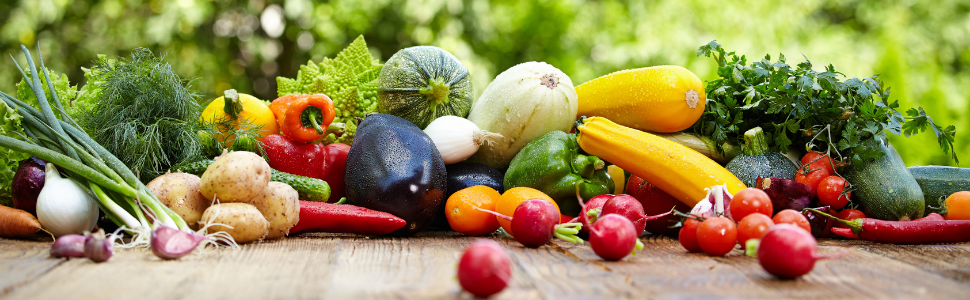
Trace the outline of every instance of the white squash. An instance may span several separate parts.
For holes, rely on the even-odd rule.
[[[481,130],[501,134],[502,138],[483,145],[469,160],[485,164],[498,169],[506,168],[515,155],[529,142],[549,132],[557,130],[568,132],[576,118],[578,107],[577,94],[569,77],[556,67],[543,62],[527,62],[516,65],[498,75],[487,87],[479,99],[475,102],[468,119],[477,125]]]

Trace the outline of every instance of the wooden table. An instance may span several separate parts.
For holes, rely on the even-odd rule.
[[[246,245],[237,250],[208,248],[176,261],[161,261],[145,249],[119,249],[109,262],[97,264],[85,259],[55,259],[49,257],[50,237],[37,236],[26,240],[0,239],[0,298],[19,299],[405,299],[472,299],[471,295],[461,292],[455,277],[455,267],[463,248],[476,239],[446,232],[426,232],[410,238],[365,237],[333,234],[311,234]],[[850,252],[840,259],[819,262],[811,273],[797,280],[778,280],[765,273],[755,260],[735,250],[723,258],[686,253],[675,239],[649,236],[642,239],[647,247],[637,255],[618,262],[602,262],[588,247],[559,241],[537,249],[527,249],[512,240],[495,237],[510,253],[513,263],[513,283],[494,299],[557,299],[625,298],[648,299],[757,298],[970,299],[970,243],[935,245],[892,245],[853,241],[822,239],[820,243],[820,253]]]

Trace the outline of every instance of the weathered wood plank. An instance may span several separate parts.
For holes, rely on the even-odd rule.
[[[111,261],[99,265],[85,259],[61,260],[47,258],[48,241],[24,241],[0,240],[0,278],[5,288],[4,297],[15,299],[117,299],[135,297],[143,299],[234,299],[243,298],[298,299],[313,298],[348,299],[470,299],[470,295],[462,293],[455,277],[455,266],[463,249],[477,238],[442,232],[428,232],[409,238],[369,238],[350,235],[314,234],[247,245],[238,250],[211,249],[174,261],[161,261],[146,250],[119,249]],[[778,280],[765,273],[754,258],[746,257],[737,249],[724,258],[685,253],[676,240],[664,237],[645,237],[646,248],[637,255],[618,262],[603,262],[587,246],[559,242],[536,249],[528,249],[511,240],[491,236],[508,250],[513,262],[513,283],[494,299],[521,299],[656,298],[663,299],[704,298],[962,298],[970,294],[967,276],[970,263],[970,244],[907,246],[886,245],[855,241],[823,240],[820,249],[822,253],[850,252],[841,259],[819,262],[813,272],[797,280]]]
[[[63,262],[62,260],[53,259],[49,259],[49,244],[52,239],[48,236],[35,235],[23,240],[0,239],[0,296],[6,295],[15,289],[27,283],[55,267]]]

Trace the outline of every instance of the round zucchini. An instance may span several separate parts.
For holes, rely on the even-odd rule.
[[[473,104],[473,95],[471,83],[467,69],[454,55],[440,48],[432,46],[417,46],[403,49],[394,54],[385,64],[378,78],[378,112],[398,116],[412,122],[423,130],[432,120],[445,115],[451,115],[466,118]]]
[[[742,146],[742,154],[737,156],[730,161],[725,167],[748,187],[754,187],[756,178],[760,176],[766,178],[782,178],[790,180],[794,180],[795,175],[798,170],[798,166],[783,154],[778,152],[769,152],[766,144],[764,134],[760,127],[755,127],[744,133],[744,142]]]

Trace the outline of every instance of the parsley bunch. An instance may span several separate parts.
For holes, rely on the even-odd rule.
[[[896,110],[899,106],[898,101],[889,101],[889,88],[883,89],[877,75],[870,78],[839,80],[844,74],[837,72],[831,64],[822,72],[814,71],[808,59],[794,67],[787,64],[783,55],[774,63],[768,54],[761,60],[748,64],[745,56],[738,56],[733,52],[726,52],[715,40],[699,48],[697,55],[712,57],[717,61],[719,78],[706,83],[708,101],[704,113],[692,128],[695,133],[711,137],[717,146],[727,142],[738,144],[747,130],[759,126],[763,128],[768,146],[772,151],[787,152],[790,146],[804,145],[807,150],[833,150],[845,159],[851,159],[852,163],[861,163],[865,160],[878,158],[884,155],[877,148],[864,142],[874,138],[885,140],[887,131],[897,135],[909,136],[930,129],[934,132],[943,151],[959,162],[953,150],[955,127],[951,125],[944,129],[934,123],[922,108],[908,110],[905,115]]]

